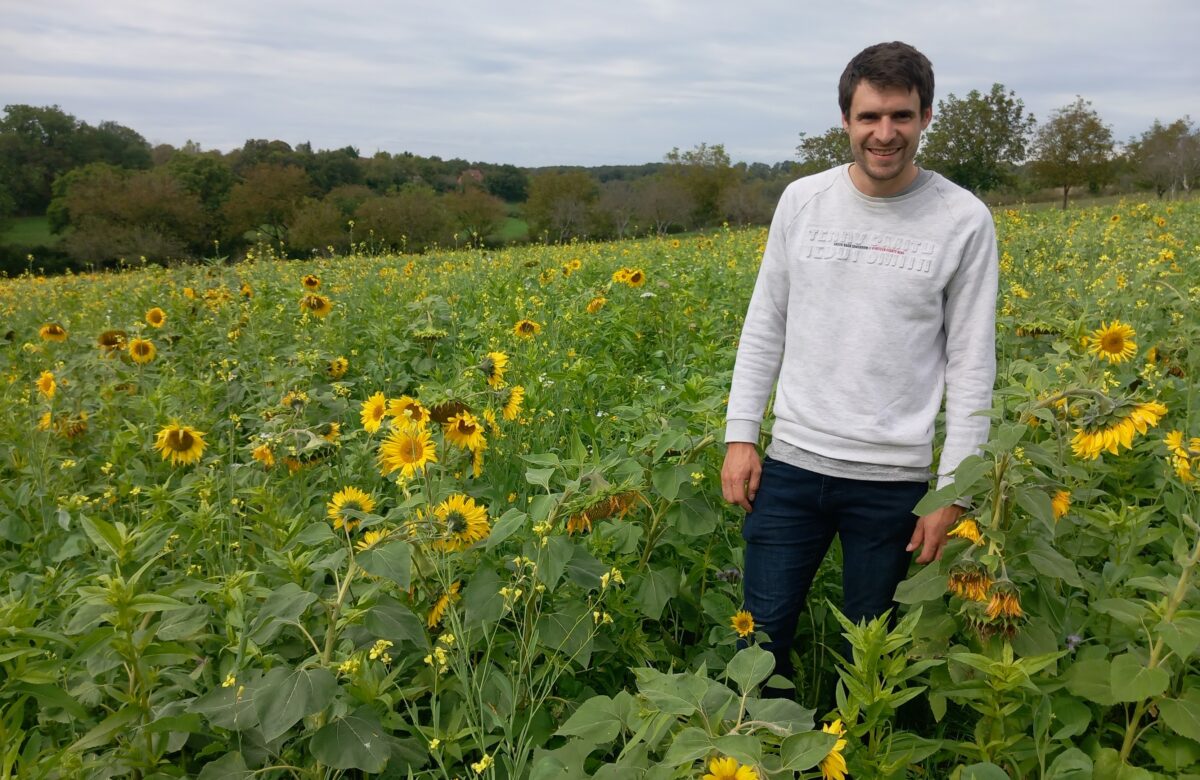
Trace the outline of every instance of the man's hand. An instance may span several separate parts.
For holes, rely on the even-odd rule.
[[[721,480],[724,499],[729,502],[740,506],[747,512],[751,511],[751,506],[759,487],[762,468],[762,463],[755,444],[744,442],[730,442],[727,446],[726,454],[721,474]]]
[[[919,518],[906,550],[912,552],[921,547],[921,552],[917,559],[917,563],[924,564],[941,559],[942,553],[947,541],[947,533],[965,511],[962,506],[952,505],[937,510]]]

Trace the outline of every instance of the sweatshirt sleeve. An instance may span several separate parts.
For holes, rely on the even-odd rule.
[[[990,410],[996,371],[995,342],[995,315],[998,280],[998,260],[994,222],[988,209],[981,203],[958,268],[945,289],[946,380],[945,421],[945,439],[937,471],[939,488],[953,482],[953,472],[962,460],[976,453],[989,436],[990,418],[975,412]]]
[[[748,442],[757,444],[766,406],[780,371],[784,345],[789,293],[789,276],[786,241],[787,225],[791,222],[790,193],[786,190],[775,211],[756,283],[742,328],[734,368],[727,411],[726,442]]]

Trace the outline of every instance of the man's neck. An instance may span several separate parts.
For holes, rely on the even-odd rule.
[[[919,169],[915,164],[911,164],[902,172],[894,178],[883,181],[873,179],[865,175],[856,163],[851,163],[849,170],[850,178],[856,189],[864,195],[871,197],[890,197],[901,193],[913,184],[919,173]]]

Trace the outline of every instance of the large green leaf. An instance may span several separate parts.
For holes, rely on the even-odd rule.
[[[794,772],[800,772],[813,768],[832,751],[839,737],[835,734],[819,731],[810,731],[787,737],[783,742],[780,749],[782,769]]]
[[[636,585],[635,600],[644,615],[654,620],[659,619],[665,606],[674,596],[678,595],[678,573],[674,568],[653,568],[640,578],[640,582]]]
[[[594,744],[606,743],[615,739],[622,729],[622,717],[615,702],[609,696],[597,695],[584,702],[562,725],[555,734],[560,735],[581,737]]]
[[[524,512],[509,508],[496,522],[493,526],[486,542],[486,549],[491,549],[507,539],[529,521],[528,515]]]
[[[1200,742],[1200,691],[1193,689],[1187,691],[1181,699],[1164,699],[1158,702],[1158,707],[1162,718],[1170,729],[1180,735]]]
[[[592,589],[599,586],[603,575],[609,568],[590,554],[585,547],[577,545],[573,547],[572,558],[566,563],[566,573],[568,580],[586,589]]]
[[[204,715],[213,726],[230,730],[240,731],[250,729],[258,725],[258,717],[254,703],[256,687],[253,681],[249,681],[244,685],[235,685],[228,687],[218,687],[198,698],[191,703],[189,710]]]
[[[767,679],[774,669],[775,663],[774,655],[757,645],[751,645],[737,652],[729,662],[726,668],[726,673],[729,679],[737,684],[741,693],[748,693],[759,683]]]
[[[198,775],[197,780],[253,780],[255,773],[247,768],[245,761],[240,752],[235,751],[226,754],[220,758],[205,765]]]
[[[1177,614],[1170,623],[1165,621],[1159,623],[1155,630],[1171,650],[1184,660],[1190,659],[1200,645],[1200,618],[1189,616],[1182,617]]]
[[[1090,659],[1076,662],[1067,669],[1063,676],[1068,691],[1077,696],[1104,706],[1108,706],[1116,703],[1111,684],[1111,663],[1106,659]]]
[[[663,761],[667,766],[680,767],[688,765],[708,754],[712,747],[709,737],[703,730],[695,727],[687,727],[678,733],[664,756]]]
[[[548,588],[552,589],[556,586],[564,571],[567,563],[572,557],[574,553],[575,544],[569,536],[553,535],[546,538],[546,546],[540,546],[531,541],[525,545],[523,554],[528,558],[537,561],[536,577]]]
[[[1110,674],[1110,682],[1114,698],[1119,702],[1134,702],[1149,699],[1165,692],[1170,683],[1170,676],[1167,670],[1160,667],[1148,669],[1139,658],[1131,653],[1125,653],[1113,659]]]
[[[1053,549],[1048,547],[1034,548],[1028,552],[1028,560],[1037,572],[1051,578],[1061,580],[1074,587],[1084,587],[1074,563]]]
[[[257,617],[250,630],[250,639],[257,644],[263,645],[273,640],[285,625],[297,623],[307,608],[317,600],[316,594],[302,589],[294,583],[288,582],[273,591],[267,598],[260,609]]]
[[[269,742],[286,732],[291,726],[304,717],[324,709],[332,700],[337,688],[336,680],[329,670],[321,668],[291,670],[285,667],[276,667],[268,672],[258,683],[254,704],[264,739]]]
[[[320,762],[336,769],[360,769],[366,772],[378,773],[384,769],[390,753],[390,741],[382,730],[378,717],[369,707],[364,706],[349,715],[335,720],[314,733],[311,743],[312,756]]]
[[[895,598],[897,602],[904,604],[915,604],[940,598],[947,592],[947,576],[941,573],[937,562],[933,562],[920,569],[917,574],[900,583],[897,588]]]
[[[747,702],[747,710],[754,720],[770,723],[795,733],[807,732],[813,728],[815,710],[805,708],[795,701],[787,698],[749,698]]]
[[[372,575],[386,578],[394,582],[402,589],[409,589],[411,580],[411,547],[408,542],[397,540],[385,544],[379,547],[366,550],[356,558],[359,565]]]
[[[990,762],[983,762],[970,765],[965,767],[959,776],[960,780],[1010,780],[1009,775],[1000,767]]]
[[[501,585],[500,577],[491,569],[481,568],[476,570],[463,593],[464,621],[469,629],[493,623],[504,614],[504,601],[499,592]]]
[[[638,682],[638,690],[651,704],[663,713],[687,717],[700,708],[708,690],[707,681],[689,673],[665,674],[647,667],[633,669]]]
[[[386,639],[396,643],[407,641],[422,647],[428,646],[424,623],[407,606],[393,598],[385,597],[367,610],[364,623],[368,631],[377,638]]]
[[[1091,780],[1093,771],[1093,763],[1090,757],[1081,750],[1075,747],[1071,747],[1058,755],[1051,764],[1045,776],[1045,780]]]

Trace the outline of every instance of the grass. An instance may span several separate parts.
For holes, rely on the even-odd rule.
[[[61,240],[62,235],[51,233],[47,216],[15,217],[9,228],[0,235],[0,244],[30,246],[54,246]]]
[[[505,221],[501,226],[494,234],[495,238],[506,243],[516,241],[523,241],[528,239],[529,230],[527,222],[522,219],[510,216]]]

